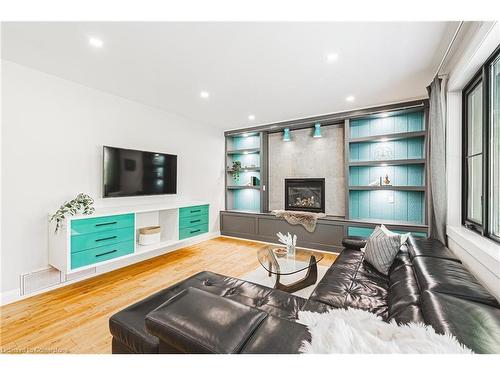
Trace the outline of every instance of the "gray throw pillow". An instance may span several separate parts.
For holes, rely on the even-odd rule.
[[[365,260],[371,264],[376,269],[384,275],[388,275],[388,271],[394,260],[401,246],[401,236],[397,234],[391,235],[378,226],[377,226],[367,241],[365,248]]]

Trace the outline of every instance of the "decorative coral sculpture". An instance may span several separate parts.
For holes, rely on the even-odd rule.
[[[277,236],[280,242],[285,245],[289,254],[293,254],[295,253],[295,249],[297,237],[298,236],[294,235],[292,236],[289,232],[285,235],[278,231]]]

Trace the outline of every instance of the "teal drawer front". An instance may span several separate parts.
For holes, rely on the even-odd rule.
[[[207,233],[208,231],[208,223],[204,224],[187,228],[179,229],[179,238],[180,240],[192,237],[199,235],[203,233]]]
[[[208,214],[208,205],[199,205],[201,206],[184,207],[179,209],[179,218],[182,218],[196,216]]]
[[[88,234],[76,235],[71,236],[71,251],[72,253],[92,248],[113,244],[130,240],[134,240],[134,227],[130,227],[126,228],[123,228]]]
[[[134,214],[124,214],[122,215],[116,215],[74,220],[71,223],[71,235],[77,235],[84,234],[101,232],[106,231],[113,229],[132,227],[134,226]]]
[[[208,224],[208,214],[204,214],[206,215],[202,215],[187,217],[183,217],[179,219],[179,228],[182,229],[203,224]]]
[[[104,246],[86,250],[71,254],[71,269],[75,269],[81,267],[101,262],[126,255],[134,252],[134,243],[133,239],[128,241],[122,242],[116,244]]]

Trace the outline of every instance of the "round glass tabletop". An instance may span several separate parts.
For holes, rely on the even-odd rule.
[[[260,263],[267,271],[273,274],[284,275],[293,274],[305,270],[321,261],[324,257],[321,252],[300,248],[296,248],[294,254],[287,254],[285,248],[278,245],[271,245],[259,250],[257,254]]]

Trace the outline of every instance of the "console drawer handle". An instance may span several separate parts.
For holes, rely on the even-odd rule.
[[[201,229],[197,229],[197,230],[190,231],[190,233],[195,233],[201,231]]]
[[[196,219],[198,220],[194,220],[190,221],[190,223],[194,223],[199,222],[202,220],[200,219]]]
[[[200,209],[196,210],[191,210],[190,213],[194,213],[199,212],[202,210]]]
[[[116,252],[117,252],[116,248],[115,250],[113,250],[100,254],[96,254],[95,257],[98,257],[110,254]]]
[[[96,227],[101,226],[116,224],[118,222],[114,221],[113,222],[101,223],[95,224]]]
[[[95,242],[97,242],[107,240],[114,239],[118,237],[116,235],[114,236],[104,238],[96,239]]]

